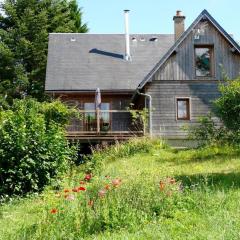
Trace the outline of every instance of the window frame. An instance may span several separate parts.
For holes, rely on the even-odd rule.
[[[214,58],[214,45],[212,44],[194,44],[194,49],[193,53],[194,57],[194,73],[195,79],[206,79],[215,78],[215,70],[214,61],[215,63]],[[194,51],[198,48],[209,48],[210,50],[210,75],[208,76],[197,76],[197,72],[196,59],[196,51]]]
[[[177,97],[175,98],[176,108],[176,120],[179,121],[190,121],[191,119],[191,98],[189,97]],[[178,112],[179,114],[178,109],[178,101],[182,101],[185,100],[187,101],[187,117],[182,118],[177,115],[179,115]]]

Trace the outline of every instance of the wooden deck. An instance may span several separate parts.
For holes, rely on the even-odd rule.
[[[106,110],[98,112],[94,110],[89,110],[87,111],[79,110],[82,115],[81,119],[72,119],[71,123],[67,128],[67,138],[73,140],[79,140],[83,142],[87,142],[91,141],[91,142],[123,140],[126,140],[133,137],[143,136],[144,134],[142,127],[133,120],[131,116],[130,111],[126,110],[110,110],[106,111]]]

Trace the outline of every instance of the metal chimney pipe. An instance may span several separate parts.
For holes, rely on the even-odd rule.
[[[127,61],[131,61],[130,48],[130,43],[129,28],[129,14],[130,10],[124,10],[125,22],[125,60]]]

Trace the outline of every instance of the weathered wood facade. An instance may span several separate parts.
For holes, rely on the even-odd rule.
[[[152,96],[153,100],[153,135],[161,136],[172,139],[185,138],[186,134],[182,129],[183,126],[190,124],[196,124],[197,120],[200,116],[206,116],[212,109],[212,101],[219,96],[218,87],[218,82],[223,79],[223,70],[230,79],[236,78],[240,72],[240,55],[232,50],[232,46],[220,32],[208,21],[205,25],[204,33],[197,38],[196,39],[194,31],[191,31],[185,39],[172,54],[169,58],[156,72],[149,83],[145,86],[144,91]],[[210,77],[196,77],[195,73],[194,50],[195,46],[211,46],[213,50],[213,57],[212,61],[213,67],[213,75]],[[190,120],[177,120],[176,115],[177,113],[176,98],[189,98],[190,104]],[[195,28],[199,28],[198,24]]]

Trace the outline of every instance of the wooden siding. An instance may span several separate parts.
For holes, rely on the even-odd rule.
[[[234,78],[240,74],[240,55],[232,52],[231,49],[232,47],[216,28],[209,22],[208,25],[205,29],[205,33],[198,40],[194,39],[194,34],[192,31],[179,47],[176,53],[173,54],[166,62],[155,74],[153,77],[153,80],[191,80],[196,79],[195,75],[194,56],[194,45],[214,45],[213,54],[214,67],[215,72],[214,77],[210,79],[218,80],[222,80],[222,69],[219,64],[221,64],[229,77],[230,79]]]
[[[146,87],[146,92],[152,96],[153,112],[153,136],[161,136],[165,138],[171,139],[186,138],[186,132],[182,130],[182,127],[189,124],[194,125],[197,123],[197,119],[201,116],[205,116],[211,111],[212,107],[212,100],[216,99],[219,95],[216,82],[201,83],[201,82],[182,83],[179,81],[165,81],[164,83],[160,83],[160,81],[154,81]],[[177,109],[176,104],[176,98],[183,97],[190,98],[190,120],[176,120],[176,114]]]
[[[226,40],[210,22],[205,30],[205,33],[198,40],[194,39],[194,35],[192,31],[178,48],[176,52],[165,62],[155,74],[152,79],[145,87],[144,91],[152,96],[153,112],[153,135],[157,136],[161,136],[168,139],[182,139],[186,138],[186,133],[182,128],[183,126],[190,125],[196,125],[197,121],[200,116],[205,116],[212,111],[213,103],[211,102],[219,96],[218,87],[217,88],[218,80],[222,80],[222,71],[220,64],[230,78],[234,78],[238,76],[240,72],[240,55],[231,51],[231,46]],[[194,45],[213,45],[213,59],[214,77],[195,78],[194,51]],[[176,120],[176,97],[183,97],[190,98],[190,120]]]

